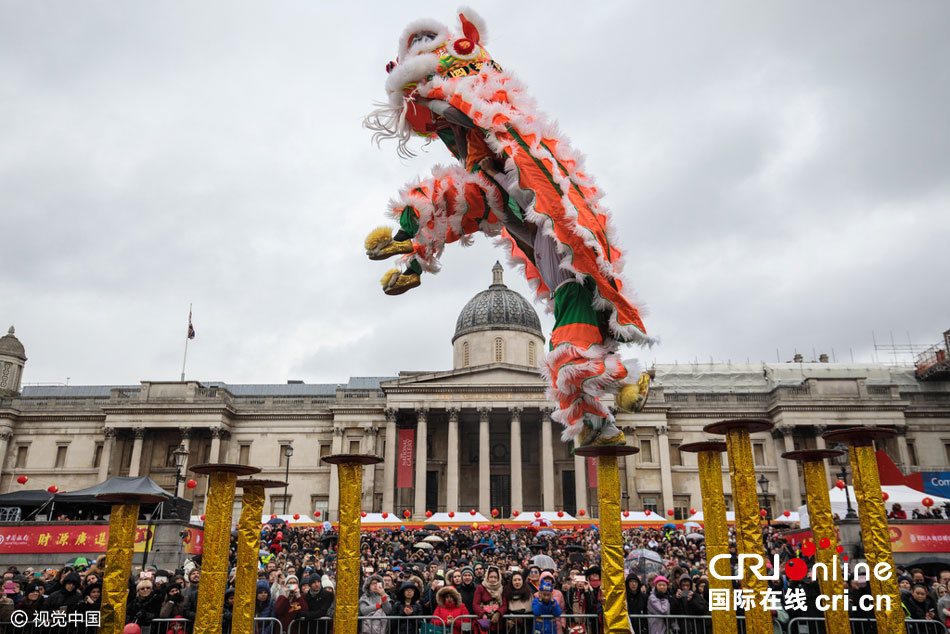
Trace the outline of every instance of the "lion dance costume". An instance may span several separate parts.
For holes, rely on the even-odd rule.
[[[470,243],[475,232],[481,231],[506,247],[512,262],[521,268],[538,299],[554,312],[555,325],[542,369],[548,384],[548,397],[558,405],[552,417],[564,425],[563,440],[578,439],[581,445],[625,443],[601,397],[615,393],[618,408],[638,412],[646,402],[650,377],[640,372],[635,361],[622,362],[617,352],[621,343],[652,344],[622,276],[623,259],[599,191],[566,141],[538,110],[517,80],[499,66],[484,49],[486,31],[482,20],[468,8],[459,13],[460,34],[433,20],[419,20],[409,25],[400,36],[397,62],[388,63],[386,87],[389,99],[366,118],[364,125],[375,132],[373,140],[397,139],[399,156],[413,156],[407,145],[414,135],[442,141],[458,161],[453,165],[433,168],[431,177],[406,185],[389,204],[389,215],[401,227],[394,236],[388,227],[377,228],[365,239],[366,255],[375,261],[401,255],[404,266],[387,271],[381,282],[385,293],[396,296],[420,285],[423,272],[437,272],[444,245],[454,242]]]

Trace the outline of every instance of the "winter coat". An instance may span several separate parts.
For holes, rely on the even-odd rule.
[[[393,604],[392,616],[397,617],[411,616],[415,617],[423,614],[422,606],[419,600],[419,589],[412,581],[405,581],[395,593],[396,599]],[[395,634],[417,634],[422,619],[398,619],[394,621],[395,625]],[[410,600],[406,601],[406,590],[410,588],[413,590],[414,594]],[[409,615],[405,614],[407,606],[410,611]]]
[[[449,625],[451,619],[452,634],[461,634],[463,619],[458,619],[458,617],[468,614],[467,610],[462,602],[460,593],[452,586],[445,586],[439,590],[436,596],[437,606],[433,613],[432,624],[441,626],[442,624]],[[451,596],[455,604],[451,607],[446,605],[446,599]]]
[[[178,615],[184,616],[186,610],[188,606],[188,600],[181,591],[177,597],[172,598],[167,593],[164,601],[161,606],[159,616],[161,619],[172,618]]]
[[[670,615],[670,601],[668,592],[660,596],[655,590],[649,595],[647,602],[647,614]],[[669,619],[649,618],[649,634],[666,634],[669,626],[677,626],[676,622]]]
[[[260,601],[255,596],[255,618],[275,618],[274,602],[271,597],[270,586],[264,579],[257,582],[256,593],[267,592],[267,597],[264,601]],[[273,628],[273,621],[262,621],[259,625],[255,624],[255,631],[258,634],[272,634]]]
[[[377,575],[372,575],[364,582],[363,593],[359,601],[359,616],[385,617],[392,613],[392,605],[385,593],[370,593],[371,582],[375,580],[381,585],[383,579]],[[385,618],[364,619],[362,626],[362,634],[388,634],[388,622]]]
[[[627,612],[630,618],[634,634],[644,634],[647,630],[647,621],[639,615],[647,614],[647,604],[648,598],[641,581],[635,573],[630,573],[625,580],[625,589]],[[636,579],[639,584],[635,592],[631,592],[629,588],[629,583],[631,579]]]
[[[162,605],[162,597],[153,591],[147,597],[143,597],[136,595],[127,608],[126,619],[126,623],[136,623],[144,630],[151,625],[153,620],[159,617]]]
[[[80,587],[80,579],[77,573],[68,573],[62,580],[61,588],[50,594],[46,602],[45,608],[50,611],[54,611],[65,608],[67,613],[75,612],[84,599]],[[74,590],[71,593],[66,590],[65,585],[71,582],[75,584]]]
[[[229,606],[228,599],[233,598],[235,591],[234,587],[226,589],[222,613],[222,630],[223,634],[229,634],[231,630],[233,618],[233,606]],[[187,614],[183,614],[184,618],[188,618]]]
[[[503,592],[498,600],[494,599],[483,585],[479,584],[475,592],[473,599],[473,613],[480,618],[489,618],[485,616],[485,607],[493,604],[498,606],[498,613],[502,616],[505,612],[505,601]]]
[[[468,614],[474,614],[474,598],[477,587],[475,584],[461,584],[456,587],[462,598],[462,602],[465,606]]]
[[[561,617],[562,611],[560,604],[553,598],[547,602],[543,602],[540,597],[535,597],[532,603],[532,612],[534,616],[533,634],[556,634],[557,630],[557,617]],[[554,617],[552,618],[541,618],[543,617]]]

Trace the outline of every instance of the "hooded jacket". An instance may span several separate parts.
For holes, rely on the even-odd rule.
[[[436,596],[437,606],[433,614],[434,618],[432,622],[435,625],[450,625],[450,619],[454,621],[452,624],[452,630],[453,634],[460,634],[462,630],[462,622],[465,620],[456,618],[468,614],[467,610],[462,602],[462,598],[459,592],[452,586],[445,586],[438,591]],[[447,605],[447,600],[450,596],[454,604],[451,606]]]
[[[274,603],[271,596],[270,584],[265,580],[259,580],[256,587],[256,595],[264,592],[268,593],[266,599],[262,601],[255,596],[255,618],[275,618]],[[254,630],[260,634],[271,634],[273,629],[273,621],[264,621]]]
[[[411,581],[404,581],[395,593],[396,599],[393,606],[392,616],[396,617],[413,616],[420,616],[424,613],[420,601],[420,593],[418,587]],[[395,630],[396,634],[415,634],[418,630],[419,620],[415,619],[395,620]],[[413,592],[412,598],[407,599],[406,593],[410,588]],[[407,607],[410,614],[407,614]]]
[[[381,617],[392,614],[392,604],[384,590],[380,593],[371,592],[370,587],[373,581],[378,582],[381,586],[383,582],[379,575],[372,575],[366,579],[363,588],[363,593],[359,601],[359,615]],[[363,620],[362,628],[363,634],[387,634],[388,624],[386,620],[381,618]]]
[[[67,613],[75,612],[84,599],[80,588],[81,582],[78,574],[71,572],[62,579],[60,589],[50,594],[45,607],[50,611],[55,611],[65,607]],[[69,582],[75,584],[74,588],[71,592],[67,591],[66,586]]]
[[[647,614],[647,594],[643,590],[642,582],[637,574],[631,572],[625,579],[625,590],[627,610],[628,615],[634,616]],[[633,630],[636,634],[640,634],[646,631],[646,621],[642,618],[632,618],[631,622]],[[630,590],[629,584],[632,579],[638,581],[638,586],[635,592]]]

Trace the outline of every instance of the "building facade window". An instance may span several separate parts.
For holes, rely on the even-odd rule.
[[[755,466],[763,466],[767,464],[765,458],[764,443],[760,442],[753,442],[753,458]]]
[[[330,453],[331,445],[322,443],[319,446],[319,456],[321,459],[331,454]]]
[[[497,364],[504,361],[504,340],[500,337],[496,337],[494,340],[494,360]]]
[[[321,522],[327,520],[327,514],[329,506],[328,498],[326,496],[312,495],[311,498],[311,509],[314,518]],[[317,514],[319,511],[319,517]]]
[[[641,496],[642,501],[643,505],[643,510],[649,510],[654,513],[658,512],[658,498],[655,496]]]
[[[464,341],[462,345],[462,354],[463,358],[462,361],[462,367],[466,367],[470,366],[470,345],[468,341]]]
[[[349,440],[349,454],[360,454],[360,440]]]
[[[908,459],[911,465],[915,465],[915,466],[919,464],[916,446],[913,441],[907,441],[907,447]]]
[[[286,442],[279,443],[279,466],[284,469],[287,465],[287,461],[288,459],[286,453],[287,450],[290,446],[290,444]]]
[[[103,449],[103,443],[99,442],[100,443],[96,443],[93,458],[93,468],[98,468],[101,464],[102,455]]]
[[[680,450],[680,445],[679,441],[674,443],[670,443],[670,460],[672,466],[682,466],[682,458]]]
[[[17,447],[15,466],[17,468],[22,468],[26,467],[28,455],[28,446],[22,445]]]
[[[641,438],[638,443],[639,445],[638,462],[644,464],[649,464],[653,463],[652,441],[649,439]]]
[[[528,343],[527,358],[528,356],[528,365],[533,367],[537,365],[536,360],[536,343],[532,341]]]
[[[67,453],[68,449],[68,445],[62,444],[57,446],[57,448],[54,466],[56,468],[62,468],[65,466]]]
[[[238,463],[244,465],[249,465],[249,460],[250,444],[241,444],[239,447],[239,454]]]
[[[292,494],[286,497],[287,503],[285,507],[284,501],[285,499],[283,495],[273,495],[270,499],[270,514],[285,514],[285,508],[289,509],[292,498]]]
[[[684,521],[690,517],[689,510],[690,500],[689,496],[674,496],[674,519],[678,521]]]

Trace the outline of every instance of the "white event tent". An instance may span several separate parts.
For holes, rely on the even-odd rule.
[[[894,503],[899,503],[910,520],[915,509],[923,513],[929,510],[922,503],[923,499],[928,497],[932,499],[935,507],[943,507],[945,503],[950,503],[950,499],[928,494],[903,485],[881,486],[882,491],[887,493],[888,498],[885,502],[886,511],[891,512]],[[847,513],[847,502],[845,496],[845,490],[834,487],[829,492],[832,514],[844,519]],[[810,526],[806,504],[798,508],[801,519],[801,527],[806,528]],[[856,515],[859,514],[853,488],[849,485],[847,491],[853,509]]]

